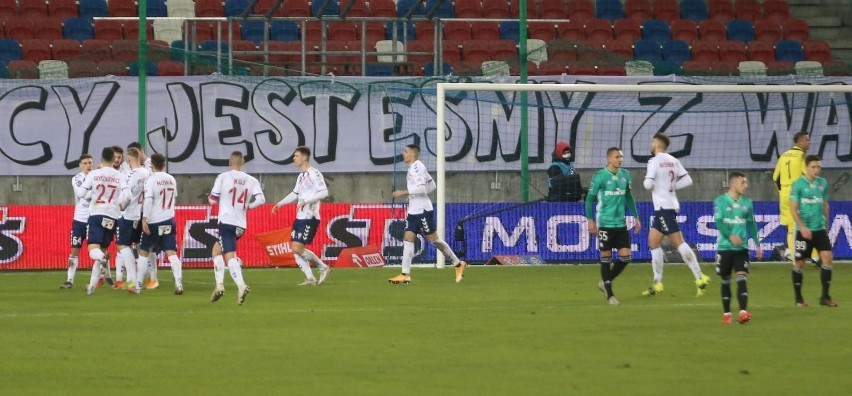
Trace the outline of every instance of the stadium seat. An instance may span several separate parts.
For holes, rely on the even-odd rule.
[[[549,42],[548,51],[548,63],[553,62],[561,62],[564,66],[567,62],[575,60],[577,58],[575,45],[573,41],[562,39]]]
[[[381,23],[371,22],[373,23],[366,23],[365,30],[364,34],[367,36],[360,38],[365,41],[372,44],[368,45],[371,47],[379,40],[385,39],[386,35],[385,25]],[[360,28],[359,31],[359,36],[361,33]],[[416,30],[415,33],[417,35]]]
[[[403,17],[408,15],[411,16],[424,16],[426,11],[422,0],[397,0],[397,17]]]
[[[12,79],[39,79],[39,72],[37,64],[30,60],[10,60],[6,66],[7,68],[8,77]]]
[[[271,40],[266,43],[259,46],[260,52],[265,50],[264,46],[267,47],[269,52],[281,52],[288,51],[287,43],[281,41]],[[268,59],[268,63],[276,65],[284,63],[296,58],[296,55],[276,54],[269,54]],[[264,60],[266,56],[262,55],[259,55],[259,59]],[[300,45],[301,42],[295,41],[293,42]]]
[[[327,41],[325,45],[325,57],[324,62],[326,66],[326,73],[331,72],[337,75],[345,73],[345,64],[351,56],[340,53],[347,51],[347,46],[348,42],[340,41]],[[322,61],[322,56],[320,58]]]
[[[483,18],[483,8],[478,0],[457,0],[455,3],[455,16],[459,18]]]
[[[35,38],[35,33],[34,26],[30,18],[22,17],[14,17],[6,21],[5,26],[5,37],[15,39],[19,41]]]
[[[570,20],[566,22],[561,22],[557,23],[557,29],[558,37],[563,40],[570,40],[578,42],[582,42],[585,41],[585,31],[584,22]]]
[[[700,40],[692,43],[691,53],[692,51],[692,60],[704,62],[712,62],[720,59],[718,44],[716,41],[708,41]]]
[[[63,37],[67,39],[73,39],[82,42],[82,41],[94,38],[94,32],[92,22],[91,20],[84,18],[72,18],[64,20],[63,31]]]
[[[614,37],[620,40],[624,40],[631,43],[642,38],[642,27],[640,23],[637,19],[622,19],[616,20],[613,27],[614,29]]]
[[[237,54],[238,51],[245,52],[257,52],[258,48],[253,41],[249,40],[232,40],[231,50],[233,51],[233,58],[236,60],[252,62],[255,62],[259,60],[257,53],[247,54]]]
[[[796,19],[789,19],[783,23],[784,40],[804,42],[809,39],[809,28],[806,22],[802,20]],[[7,34],[8,36],[8,29]]]
[[[822,66],[820,62],[810,61],[798,61],[794,67],[796,76],[803,77],[823,77],[824,75]]]
[[[720,60],[711,64],[711,67],[713,75],[722,76],[736,76],[739,74],[738,69],[740,62],[728,62]]]
[[[804,43],[803,48],[805,59],[809,61],[817,61],[823,63],[825,63],[831,60],[831,52],[829,44],[825,41],[817,40],[810,40],[805,42]]]
[[[433,61],[433,57],[432,53],[434,48],[434,43],[430,40],[417,40],[413,41],[408,41],[406,48],[408,52],[418,52],[431,53],[427,55],[409,55],[408,57],[409,61],[419,64],[430,63]]]
[[[763,15],[764,19],[779,22],[783,22],[790,18],[790,11],[786,0],[764,0],[763,5]]]
[[[662,42],[662,55],[665,62],[671,63],[680,66],[685,61],[689,60],[691,56],[689,45],[685,41],[675,40]]]
[[[396,22],[396,40],[399,41],[409,40],[413,40],[417,38],[416,32],[413,23],[408,23],[399,21],[401,22]],[[386,27],[386,39],[391,40],[393,39],[394,31],[394,22],[387,22]]]
[[[697,26],[694,21],[681,19],[674,19],[670,23],[672,39],[679,40],[683,40],[691,43],[697,39]]]
[[[795,41],[778,41],[775,45],[775,51],[776,53],[775,58],[776,60],[789,62],[794,64],[805,59],[803,51],[802,43]]]
[[[544,19],[566,19],[567,17],[566,9],[565,4],[562,0],[541,0],[539,6],[539,15]]]
[[[97,63],[98,74],[102,76],[126,76],[129,74],[127,65],[125,62],[109,60],[105,60]]]
[[[126,24],[124,28],[125,38],[131,40],[138,40],[139,36],[139,26],[138,22],[134,22]],[[154,30],[152,22],[147,22],[146,27],[146,36],[148,40],[154,40]],[[223,35],[227,36],[226,26],[223,26]],[[235,34],[236,38],[240,35]]]
[[[498,40],[494,41],[491,41],[491,55],[492,59],[501,61],[514,60],[518,60],[518,51],[515,42],[508,40]]]
[[[80,43],[75,40],[62,39],[52,40],[51,46],[52,48],[52,59],[61,60],[65,60],[75,58],[80,56],[82,52]]]
[[[580,61],[574,61],[568,63],[567,67],[569,75],[596,75],[597,71],[596,66],[592,63]]]
[[[22,17],[44,17],[48,16],[48,8],[47,3],[43,0],[19,0],[18,5],[18,15]]]
[[[134,61],[129,64],[129,76],[139,76],[139,66],[138,61]],[[152,62],[147,62],[146,73],[149,76],[157,76],[157,65]]]
[[[708,40],[723,41],[727,40],[727,27],[723,22],[716,20],[706,20],[699,23],[699,36],[701,40]]]
[[[382,63],[406,62],[406,55],[404,55],[405,49],[403,42],[390,40],[383,40],[376,43],[375,48],[377,53],[383,55],[377,55],[376,61]]]
[[[680,18],[680,8],[678,0],[654,0],[653,3],[653,18],[658,19],[669,20],[669,21]]]
[[[712,65],[709,61],[699,60],[690,60],[683,63],[682,66],[683,74],[691,76],[705,76],[713,74],[712,69]]]
[[[708,14],[707,7],[703,0],[682,0],[680,6],[680,15],[681,19],[686,19],[698,22],[708,19]]]
[[[146,12],[148,17],[165,17],[169,16],[168,14],[167,7],[164,0],[147,0]]]
[[[172,20],[162,19],[157,19],[153,21],[154,34],[154,38],[168,42],[179,40],[183,38],[181,30],[182,21],[171,19]]]
[[[17,9],[18,9],[17,0],[0,0],[0,19],[6,19],[9,17],[13,17],[18,15]]]
[[[8,64],[9,61],[14,60],[21,60],[21,49],[20,45],[17,40],[11,39],[0,39],[0,64]]]
[[[755,39],[755,31],[752,22],[747,20],[736,19],[728,22],[727,27],[727,40],[735,40],[742,41],[747,44]]]
[[[625,15],[627,19],[632,19],[640,23],[644,21],[652,18],[652,11],[650,2],[647,0],[626,0],[625,5]]]
[[[371,0],[369,5],[370,13],[373,17],[392,18],[397,18],[397,9],[394,0]],[[292,15],[288,13],[287,16]]]
[[[443,26],[444,38],[452,40],[467,40],[471,39],[471,27],[469,22],[455,21],[446,21]],[[418,36],[425,40],[430,39],[433,35],[424,36],[420,36],[418,31]],[[424,22],[420,22],[418,25],[424,24]],[[495,28],[497,25],[495,22],[494,24]],[[498,34],[499,36],[499,29]]]
[[[502,35],[501,26],[496,23],[492,22],[470,22],[471,32],[471,38],[480,39],[492,39],[496,40],[501,39]]]
[[[606,53],[604,49],[604,44],[606,41],[600,42],[581,43],[577,45],[575,50],[576,56],[576,60],[579,61],[586,62],[594,64],[602,60],[606,57]]]
[[[68,66],[66,62],[61,60],[43,60],[38,63],[38,71],[40,79],[68,79]]]
[[[69,73],[69,78],[89,78],[98,76],[97,64],[91,60],[70,60],[67,61]]]
[[[625,59],[629,59],[633,57],[632,41],[627,41],[618,39],[614,39],[606,42],[604,45],[605,50],[610,53],[614,55]]]
[[[52,59],[50,43],[48,41],[40,39],[26,39],[21,42],[21,47],[22,59],[31,61],[37,63],[43,60],[47,60]]]
[[[95,17],[105,17],[109,16],[109,11],[106,2],[103,0],[79,0],[79,17],[91,19]]]
[[[621,19],[625,17],[624,8],[620,0],[596,0],[596,18],[601,19],[606,19],[611,23],[618,19]]]
[[[123,21],[114,19],[99,19],[94,21],[94,36],[96,39],[109,40],[124,40],[124,30]]]
[[[557,38],[557,35],[554,23],[550,22],[541,22],[533,21],[528,23],[529,38],[538,39],[546,41],[551,41]]]
[[[606,64],[602,65],[597,65],[597,75],[604,76],[625,76],[626,74],[625,70],[623,65],[611,64]]]
[[[783,76],[795,74],[794,63],[786,61],[775,60],[770,62],[766,64],[766,71],[767,75],[772,76]]]
[[[427,14],[431,13],[431,17],[436,18],[447,19],[456,17],[455,12],[455,8],[453,4],[452,0],[426,0],[425,9]]]
[[[367,65],[365,71],[367,76],[380,77],[389,77],[394,76],[394,70],[393,66],[387,65]]]
[[[328,22],[328,39],[336,41],[344,41],[346,42],[358,39],[357,26],[351,22]]]
[[[452,73],[452,67],[448,62],[443,62],[440,70],[435,70],[434,63],[430,62],[426,62],[428,63],[424,63],[423,70],[423,76],[431,76],[440,75],[444,76]]]
[[[270,40],[282,41],[283,42],[299,40],[300,36],[297,23],[290,21],[285,21],[275,20],[270,24],[269,33]],[[258,44],[258,41],[251,39],[254,41]],[[261,40],[262,38],[262,31],[261,33]]]
[[[634,43],[634,58],[638,60],[645,60],[654,63],[662,61],[662,53],[660,43],[654,40],[639,40]]]
[[[194,0],[169,0],[167,4],[167,16],[171,17],[184,18],[190,18],[195,17],[195,5]]]
[[[609,20],[605,19],[595,19],[587,21],[585,28],[586,37],[589,42],[602,43],[613,38],[613,33],[612,26]]]
[[[41,17],[37,18],[33,18],[34,38],[47,40],[50,41],[62,38],[62,19],[55,17]]]
[[[311,15],[315,17],[326,16],[334,16],[339,15],[340,11],[338,0],[312,0],[311,3]]]
[[[748,60],[753,61],[759,61],[765,64],[775,60],[775,53],[773,44],[771,43],[759,41],[754,41],[749,43],[747,47],[747,52]]]
[[[835,60],[830,60],[822,64],[823,68],[823,72],[825,76],[848,76],[852,75],[852,71],[849,64],[843,61]]]
[[[761,7],[758,0],[735,0],[735,15],[736,19],[740,19],[754,21],[762,18]]]
[[[157,64],[157,76],[185,76],[184,67],[184,63],[175,61],[162,61]]]
[[[212,22],[201,21],[197,21],[193,22],[187,21],[184,28],[190,28],[188,40],[192,41],[194,39],[196,43],[200,43],[207,40],[213,39],[214,35],[212,29]]]
[[[108,8],[108,12],[110,17],[133,17],[137,16],[137,9],[135,0],[110,0],[107,4]]]
[[[536,64],[540,64],[540,63],[548,60],[547,53],[547,45],[544,40],[536,39],[527,39],[527,60]],[[516,56],[518,60],[516,63],[513,59],[510,63],[510,67],[518,63],[520,58]]]
[[[265,22],[261,20],[244,20],[240,22],[240,38],[243,40],[250,40],[256,43],[260,43],[264,38],[264,28]],[[272,40],[272,30],[270,25],[269,34]],[[201,42],[206,41],[200,39],[197,41]]]
[[[499,34],[501,39],[512,40],[517,43],[520,38],[520,27],[519,22],[515,21],[505,21],[499,23]]]
[[[442,57],[445,62],[453,63],[461,61],[461,51],[460,53],[461,42],[454,40],[443,40],[442,45]]]
[[[258,0],[254,7],[254,13],[258,15],[265,15],[272,7],[275,4],[276,0]],[[282,3],[273,13],[271,16],[274,17],[283,17],[288,16],[285,12],[285,8],[284,8]]]
[[[134,40],[116,40],[111,43],[112,55],[112,59],[115,60],[125,62],[131,62],[138,59],[138,42]]]
[[[148,42],[148,59],[154,62],[157,62],[170,59],[170,55],[171,49],[168,42],[163,40],[152,40]]]
[[[492,59],[492,51],[493,41],[485,40],[467,40],[463,42],[462,47],[463,58],[465,62],[477,63],[481,63]]]
[[[195,17],[224,17],[224,8],[220,0],[196,0],[195,5]]]
[[[774,20],[758,20],[754,22],[755,36],[756,40],[775,42],[782,39],[783,35],[780,23]]]
[[[481,75],[489,77],[506,77],[510,76],[511,72],[511,68],[507,62],[501,61],[485,61],[480,64]]]
[[[345,10],[345,17],[368,17],[370,16],[368,8],[365,0],[340,0],[340,13],[343,14]]]
[[[536,1],[527,1],[527,15],[529,19],[537,18],[538,16],[536,4]],[[510,0],[510,9],[512,18],[519,18],[520,14],[520,0]]]
[[[709,0],[708,3],[709,18],[725,23],[735,18],[734,6],[731,0]]]
[[[648,40],[655,40],[661,42],[671,40],[671,30],[669,24],[664,20],[645,20],[643,26],[643,39]]]
[[[557,76],[566,73],[566,67],[568,62],[561,60],[551,60],[541,63],[538,67],[538,75],[544,75]]]
[[[251,3],[251,0],[225,0],[223,11],[226,17],[233,17],[240,16]]]
[[[112,57],[111,53],[110,42],[105,40],[90,39],[82,42],[82,53],[84,58],[94,61],[110,60]]]
[[[567,5],[567,9],[568,19],[573,22],[573,21],[584,22],[595,18],[594,5],[591,0],[568,0]]]
[[[211,53],[216,53],[220,51],[225,55],[228,51],[228,46],[227,42],[223,42],[215,40],[205,40],[199,47],[199,51]],[[114,59],[116,56],[115,51],[115,47],[113,44],[113,52]]]

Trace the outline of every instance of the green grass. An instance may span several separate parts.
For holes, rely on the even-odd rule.
[[[598,266],[472,267],[462,285],[452,283],[452,270],[414,269],[414,284],[396,287],[385,282],[397,269],[343,269],[335,271],[326,286],[298,287],[302,274],[296,270],[249,270],[244,273],[253,291],[244,306],[236,306],[236,290],[228,278],[228,293],[216,304],[209,303],[213,274],[208,270],[185,271],[186,294],[173,296],[170,271],[161,271],[161,289],[136,296],[102,287],[93,297],[83,292],[89,271],[80,272],[74,290],[57,290],[64,272],[0,273],[0,394],[156,394],[501,395],[848,395],[847,373],[852,369],[852,350],[848,336],[852,323],[847,303],[851,290],[847,265],[837,265],[833,293],[842,306],[834,310],[818,306],[819,272],[808,266],[804,290],[812,306],[804,310],[793,307],[788,264],[754,266],[750,283],[752,323],[722,327],[717,277],[705,298],[695,298],[692,279],[685,266],[667,266],[665,294],[651,298],[638,296],[651,280],[649,265],[632,265],[614,284],[622,306],[607,306],[597,288]]]

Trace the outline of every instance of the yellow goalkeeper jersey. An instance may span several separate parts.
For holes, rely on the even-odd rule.
[[[773,174],[773,178],[779,191],[790,191],[793,183],[804,174],[805,166],[805,152],[800,148],[796,146],[782,154],[779,158]],[[785,196],[780,198],[784,200]]]

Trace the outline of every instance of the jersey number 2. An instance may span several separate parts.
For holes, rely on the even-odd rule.
[[[113,185],[106,185],[100,184],[95,187],[99,192],[98,199],[97,197],[96,203],[101,203],[112,202],[116,191],[117,187]],[[110,191],[109,197],[106,202],[103,199],[106,192],[108,188]]]

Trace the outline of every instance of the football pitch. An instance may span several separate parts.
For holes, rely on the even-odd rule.
[[[65,272],[0,273],[0,394],[157,394],[484,395],[845,395],[852,380],[845,377],[852,367],[851,315],[847,312],[852,300],[852,273],[848,264],[836,264],[832,293],[840,308],[819,307],[819,270],[806,267],[804,290],[810,308],[794,308],[789,264],[754,264],[749,282],[751,323],[722,326],[718,276],[714,278],[706,296],[696,299],[692,277],[685,265],[666,266],[665,293],[645,298],[639,293],[650,284],[651,270],[648,264],[633,264],[613,284],[621,306],[608,306],[596,287],[599,277],[598,265],[521,267],[470,267],[462,284],[455,284],[450,266],[444,270],[414,268],[412,285],[389,285],[385,279],[399,272],[397,268],[334,270],[327,284],[317,287],[298,287],[304,276],[296,269],[247,270],[243,273],[252,290],[244,306],[236,305],[236,288],[228,277],[226,294],[218,303],[209,303],[213,276],[210,270],[185,270],[185,295],[173,296],[170,270],[160,270],[161,288],[138,296],[103,287],[90,297],[83,291],[90,272],[80,271],[72,290],[57,290]],[[704,273],[713,274],[713,266],[705,265]]]

